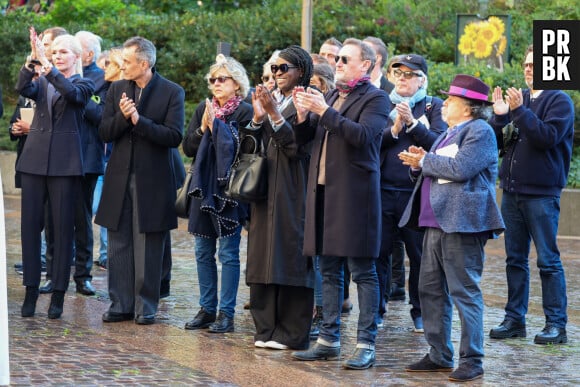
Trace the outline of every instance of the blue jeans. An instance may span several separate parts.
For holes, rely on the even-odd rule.
[[[546,322],[560,328],[565,328],[567,321],[567,303],[565,274],[561,261],[556,239],[557,234],[560,209],[559,196],[540,196],[516,194],[503,191],[501,210],[506,226],[505,234],[506,270],[508,289],[508,300],[505,308],[506,318],[524,324],[528,308],[529,294],[529,263],[530,241],[533,240],[537,253],[537,265],[539,269],[542,287],[543,310],[546,318]]]
[[[315,276],[314,293],[315,306],[323,306],[322,302],[323,297],[322,292],[322,276],[320,271],[319,256],[314,256],[313,258]]]
[[[217,267],[215,257],[217,240],[219,240],[219,247],[218,256],[222,266],[220,298],[219,303],[219,310],[229,317],[234,317],[240,274],[240,268],[239,251],[241,236],[241,227],[239,227],[233,235],[225,238],[209,238],[195,237],[195,251],[197,266],[198,278],[200,289],[200,306],[210,313],[216,313],[218,305],[218,297],[217,293],[218,283]]]
[[[320,330],[319,340],[322,339],[322,344],[338,346],[340,342],[340,320],[343,298],[343,289],[344,283],[343,264],[346,259],[352,275],[352,279],[357,285],[359,308],[359,313],[357,333],[357,343],[374,345],[377,333],[377,326],[375,318],[378,311],[378,282],[374,258],[349,258],[330,256],[320,256],[319,261],[322,278],[323,304],[323,323]]]
[[[427,228],[424,239],[418,289],[422,309],[425,337],[431,348],[429,353],[431,361],[445,367],[452,367],[454,349],[451,338],[453,303],[456,306],[461,323],[460,355],[459,364],[467,362],[481,367],[484,354],[483,347],[484,342],[483,331],[483,299],[480,283],[484,260],[484,247],[488,236],[456,233],[447,233],[435,228]]]

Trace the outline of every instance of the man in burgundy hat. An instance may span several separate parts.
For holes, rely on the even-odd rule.
[[[442,116],[450,128],[433,143],[430,152],[416,146],[410,146],[408,150],[400,153],[399,157],[418,179],[408,204],[400,220],[399,227],[418,227],[425,230],[422,259],[419,280],[419,295],[422,308],[425,337],[430,347],[429,353],[421,360],[406,367],[407,372],[448,372],[452,370],[454,349],[451,340],[452,316],[452,305],[456,306],[461,322],[461,331],[459,367],[448,376],[451,381],[465,381],[481,378],[483,374],[483,300],[480,284],[484,260],[484,247],[488,239],[500,234],[505,228],[495,197],[495,183],[498,171],[497,144],[493,130],[485,120],[490,115],[488,97],[489,87],[478,78],[460,74],[455,77],[448,92],[441,91],[449,96],[443,104]]]

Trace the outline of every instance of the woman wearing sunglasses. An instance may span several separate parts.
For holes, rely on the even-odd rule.
[[[393,251],[393,243],[400,238],[403,242],[410,262],[409,283],[409,302],[412,306],[410,312],[413,323],[413,331],[419,333],[424,332],[418,292],[419,274],[422,250],[423,232],[405,228],[398,229],[398,222],[413,190],[414,184],[409,178],[407,167],[397,162],[399,153],[411,146],[421,147],[428,151],[438,135],[447,129],[447,125],[441,118],[442,99],[427,96],[427,63],[422,56],[413,54],[399,56],[391,65],[395,88],[389,95],[392,104],[387,126],[384,131],[381,152],[381,171],[382,231],[381,250],[377,265],[380,291],[379,318],[386,312],[386,304],[391,288],[392,262],[390,257]]]
[[[263,85],[271,92],[276,88],[276,82],[275,77],[271,69],[271,65],[275,64],[280,51],[281,50],[276,50],[272,55],[268,61],[263,65],[263,73],[261,79]]]
[[[200,304],[201,308],[195,317],[185,325],[185,329],[193,330],[209,328],[209,332],[218,333],[230,332],[234,330],[234,314],[240,273],[239,249],[241,234],[241,226],[247,217],[247,206],[225,197],[223,192],[225,179],[234,160],[238,134],[234,122],[248,122],[252,117],[252,106],[244,100],[249,92],[249,81],[244,67],[234,59],[220,54],[206,76],[212,97],[199,104],[192,118],[182,144],[184,153],[195,159],[191,183],[189,189],[192,199],[189,217],[188,231],[195,236],[195,253],[200,291]],[[219,243],[217,254],[222,265],[221,278],[221,286],[218,306],[218,274],[215,256],[218,239]]]
[[[246,281],[250,288],[250,309],[256,327],[255,346],[260,348],[281,349],[303,349],[308,347],[313,305],[314,272],[311,258],[302,255],[304,210],[306,189],[306,177],[310,153],[309,144],[303,141],[292,128],[296,113],[292,98],[292,91],[297,86],[309,86],[313,67],[310,54],[298,46],[291,46],[281,51],[271,70],[276,78],[277,88],[271,93],[265,86],[259,85],[252,97],[254,112],[253,119],[244,130],[246,134],[254,136],[263,144],[268,160],[268,197],[265,201],[252,203],[251,208],[247,258]]]

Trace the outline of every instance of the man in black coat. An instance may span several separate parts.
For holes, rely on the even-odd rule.
[[[108,279],[111,304],[109,311],[103,314],[103,322],[116,322],[134,319],[137,324],[154,324],[159,300],[164,244],[170,230],[177,227],[177,219],[175,211],[176,186],[172,163],[172,149],[181,144],[184,121],[184,91],[180,86],[163,78],[155,71],[156,51],[152,42],[141,37],[132,37],[123,44],[123,71],[124,79],[111,84],[107,96],[99,133],[103,141],[113,143],[113,149],[107,166],[101,199],[95,221],[108,229]]]
[[[337,89],[325,95],[311,88],[304,92],[295,91],[294,102],[298,115],[295,133],[314,138],[307,187],[304,241],[304,255],[319,255],[320,270],[323,277],[323,321],[317,341],[309,350],[292,353],[294,358],[300,360],[320,360],[339,357],[340,349],[340,315],[343,291],[343,263],[347,261],[354,281],[357,285],[360,311],[358,325],[356,351],[342,365],[349,369],[367,369],[375,363],[375,341],[377,332],[378,284],[375,261],[379,254],[381,236],[380,169],[380,148],[382,131],[387,124],[390,102],[386,93],[370,84],[370,73],[375,61],[375,53],[369,45],[357,39],[347,39],[339,53],[336,69]]]

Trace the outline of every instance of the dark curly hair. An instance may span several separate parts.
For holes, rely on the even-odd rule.
[[[309,53],[301,47],[297,45],[293,45],[284,49],[280,52],[279,57],[298,67],[302,71],[302,75],[299,84],[306,87],[309,86],[313,71],[313,64],[312,59]]]

